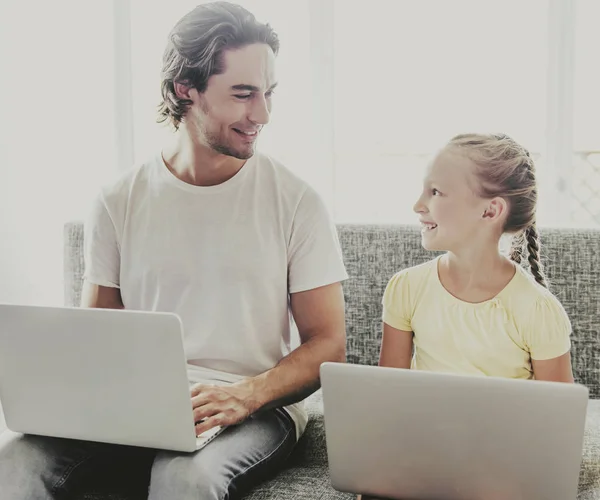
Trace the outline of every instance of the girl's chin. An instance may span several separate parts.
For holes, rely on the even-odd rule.
[[[449,250],[443,245],[443,242],[436,238],[431,235],[426,234],[422,234],[421,241],[422,246],[425,250],[430,251],[445,251]]]

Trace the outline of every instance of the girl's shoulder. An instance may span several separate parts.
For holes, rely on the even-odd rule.
[[[413,266],[405,268],[397,272],[390,278],[386,287],[386,295],[394,295],[400,293],[415,296],[424,289],[426,284],[437,278],[437,266],[438,258]]]
[[[390,283],[395,282],[397,283],[402,282],[407,282],[415,283],[435,277],[435,273],[437,273],[437,265],[439,257],[420,264],[405,268],[395,273],[390,279]]]
[[[511,294],[504,299],[507,303],[506,308],[520,335],[526,349],[530,352],[533,359],[550,359],[564,354],[570,348],[570,336],[572,332],[572,326],[568,314],[558,298],[548,289],[537,282],[525,269],[521,268],[517,270],[520,275],[515,287],[511,290]]]
[[[515,286],[511,288],[509,296],[505,297],[510,303],[510,309],[517,313],[523,319],[538,321],[540,317],[551,318],[558,321],[565,321],[566,317],[566,312],[559,299],[555,296],[551,290],[537,283],[531,274],[526,271],[523,267],[517,265],[517,271],[518,275],[515,281]]]
[[[383,306],[383,321],[397,329],[407,331],[411,331],[411,319],[414,315],[416,306],[423,298],[423,292],[429,288],[425,285],[430,282],[430,278],[435,276],[437,272],[437,259],[414,266],[405,268],[398,272],[389,280],[384,293],[382,302]]]
[[[521,265],[516,265],[516,273],[515,286],[510,292],[518,294],[521,299],[529,303],[535,302],[535,303],[548,301],[553,302],[558,300],[554,295],[550,289],[539,284],[531,274]]]

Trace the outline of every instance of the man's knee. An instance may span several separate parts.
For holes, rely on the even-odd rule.
[[[2,487],[2,499],[19,499],[28,498],[43,499],[52,498],[67,488],[67,482],[71,483],[71,479],[75,471],[84,463],[97,452],[97,445],[89,442],[31,435],[24,435],[5,431],[0,436],[0,483]]]
[[[47,450],[40,442],[41,438],[34,436],[26,436],[6,431],[0,434],[0,483],[6,499],[21,498],[49,498],[48,484],[53,467],[53,457],[48,455]]]
[[[180,454],[169,452],[162,452],[157,455],[152,470],[149,500],[161,500],[165,498],[222,500],[239,496],[258,482],[269,476],[284,459],[288,456],[296,442],[294,422],[284,411],[272,411],[267,413],[254,415],[242,424],[230,427],[207,446],[196,453]]]
[[[0,475],[3,477],[24,469],[41,471],[48,460],[40,446],[36,445],[36,438],[32,436],[27,436],[7,431],[0,434]]]
[[[226,497],[228,483],[227,478],[220,474],[207,462],[200,460],[193,460],[193,455],[179,455],[168,452],[161,452],[156,457],[152,469],[149,496],[149,500],[156,500],[168,498],[175,498],[183,500],[201,499],[212,500],[222,500]]]

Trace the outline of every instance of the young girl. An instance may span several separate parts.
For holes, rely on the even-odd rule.
[[[548,289],[540,261],[540,245],[536,225],[537,188],[534,162],[527,150],[505,135],[485,135],[469,134],[454,137],[438,155],[427,170],[422,193],[414,207],[422,226],[422,243],[425,249],[446,252],[434,260],[399,272],[390,280],[383,298],[383,339],[379,365],[441,372],[569,382],[573,382],[570,354],[570,322],[562,306]],[[513,235],[509,259],[501,254],[499,242],[504,234]],[[526,254],[531,275],[519,264]]]
[[[424,264],[401,271],[390,280],[383,298],[383,337],[379,365],[440,372],[568,382],[573,382],[570,354],[570,322],[562,306],[547,288],[539,257],[540,247],[535,220],[537,196],[534,162],[526,150],[506,135],[482,135],[471,134],[454,137],[433,161],[426,174],[423,191],[414,208],[422,223],[422,245],[429,250],[446,251],[443,255]],[[501,254],[499,242],[504,233],[513,236],[509,259]],[[519,263],[526,252],[531,272],[530,276]],[[374,500],[363,495],[362,500]]]

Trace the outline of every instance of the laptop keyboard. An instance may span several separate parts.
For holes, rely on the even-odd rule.
[[[222,427],[214,427],[196,438],[196,445],[197,451],[205,446],[224,430]]]

